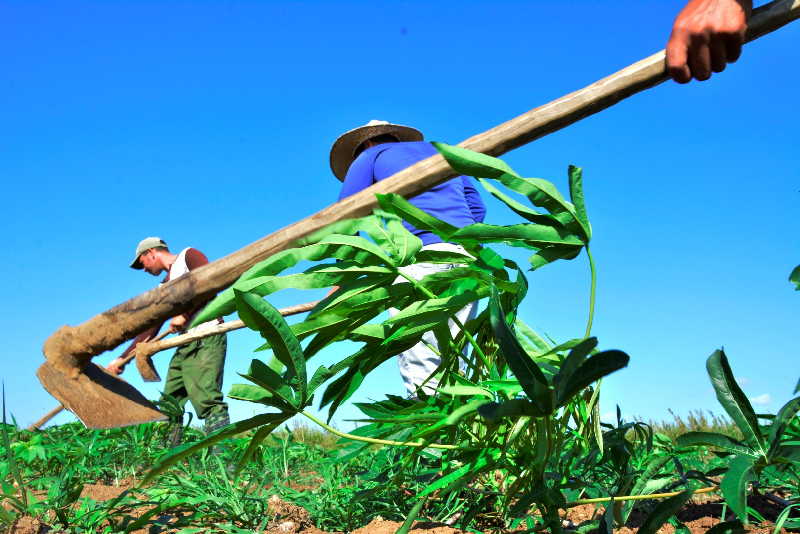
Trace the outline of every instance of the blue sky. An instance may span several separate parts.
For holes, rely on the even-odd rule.
[[[131,2],[4,2],[0,8],[4,29],[0,37],[0,170],[6,200],[2,225],[8,241],[0,253],[5,338],[0,355],[8,407],[22,425],[32,422],[56,404],[34,378],[44,340],[62,324],[76,324],[152,287],[158,280],[126,267],[139,238],[159,234],[176,250],[193,245],[216,259],[334,202],[339,188],[327,165],[330,145],[340,133],[375,118],[417,126],[429,139],[455,143],[607,75],[662,48],[681,2],[622,1],[616,2]],[[723,345],[747,395],[758,401],[757,410],[775,410],[788,399],[798,378],[798,309],[800,298],[786,279],[800,261],[796,124],[800,114],[793,95],[800,84],[800,22],[747,45],[739,62],[704,84],[664,84],[504,157],[521,175],[548,178],[565,191],[567,164],[582,165],[599,275],[595,329],[601,348],[619,348],[631,354],[631,365],[604,382],[603,410],[658,420],[693,409],[719,410],[703,366],[707,355]],[[560,340],[580,336],[586,319],[588,268],[583,257],[534,272],[521,316],[536,329]],[[246,368],[259,339],[250,332],[230,334],[225,392]],[[388,363],[366,382],[360,400],[403,391],[394,361]],[[515,218],[486,194],[490,221],[501,225]],[[292,294],[272,298],[277,307],[320,297],[320,293]],[[143,385],[131,366],[125,376],[152,398],[158,396],[158,385]],[[235,420],[252,415],[258,407],[234,401],[230,407]],[[357,411],[347,406],[336,419],[346,429]],[[169,354],[156,355],[164,375]],[[122,349],[96,358],[105,363]],[[326,354],[333,361],[347,346]],[[520,251],[502,251],[523,262]]]

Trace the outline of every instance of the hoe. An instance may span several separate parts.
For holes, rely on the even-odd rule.
[[[91,359],[175,315],[197,307],[231,284],[250,266],[278,252],[296,245],[304,237],[338,220],[368,215],[376,205],[375,193],[396,193],[406,197],[412,197],[456,175],[442,156],[437,155],[422,161],[358,193],[175,280],[133,298],[77,326],[63,326],[50,336],[42,348],[47,360],[36,373],[45,388],[89,428],[107,428],[160,420],[165,417],[134,388],[124,381],[103,371]],[[462,147],[494,156],[499,156],[605,109],[625,98],[666,81],[665,54],[662,50],[586,87],[530,111],[460,143]],[[749,23],[747,42],[775,30],[800,17],[800,0],[778,0],[755,9]]]

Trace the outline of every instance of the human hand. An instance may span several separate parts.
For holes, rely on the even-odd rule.
[[[187,317],[184,315],[179,315],[172,318],[170,322],[170,332],[182,332],[185,328],[187,324]]]
[[[712,72],[722,72],[728,63],[734,62],[739,58],[744,41],[748,18],[752,7],[752,0],[690,0],[675,19],[670,37],[666,47],[666,60],[669,76],[679,83],[688,83],[693,77],[699,81],[708,80]]]
[[[119,357],[111,361],[105,368],[111,373],[118,376],[123,372],[124,368],[127,363],[123,361],[123,358]]]

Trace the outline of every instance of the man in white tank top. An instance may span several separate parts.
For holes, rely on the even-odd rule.
[[[229,424],[228,408],[221,391],[226,350],[226,336],[224,333],[200,339],[178,348],[170,362],[163,392],[164,397],[170,396],[176,399],[183,408],[187,400],[191,401],[197,416],[205,422],[205,431],[209,433]],[[179,277],[200,266],[208,263],[206,256],[199,250],[189,247],[174,255],[161,238],[149,237],[141,241],[137,247],[131,268],[144,270],[154,276],[167,272],[162,284]],[[108,365],[108,369],[117,374],[123,372],[119,362],[140,342],[147,342],[156,336],[162,325],[159,325],[138,335],[124,353]],[[202,309],[203,304],[196,309],[174,317],[170,320],[169,329],[174,332],[183,332],[196,312]],[[169,442],[170,447],[179,444],[182,437],[182,420],[175,419]],[[190,331],[196,331],[221,323],[221,318],[194,326]]]

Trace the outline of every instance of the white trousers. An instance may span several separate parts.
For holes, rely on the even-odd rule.
[[[433,394],[438,386],[438,381],[434,376],[428,380],[441,363],[441,357],[428,346],[438,348],[435,336],[431,330],[423,334],[421,341],[406,351],[398,355],[400,373],[409,396],[416,397],[418,388],[424,383],[423,390],[428,394]],[[419,280],[430,274],[450,270],[464,265],[462,264],[447,264],[419,263],[400,268],[401,272],[414,279]],[[460,245],[448,243],[436,243],[429,245],[425,245],[422,250],[437,250],[454,252],[469,255]],[[477,302],[473,302],[458,311],[456,316],[462,325],[476,316],[477,308]],[[460,329],[453,320],[449,320],[450,333],[454,338],[459,333]],[[389,308],[389,316],[393,317],[400,312],[396,308]],[[394,283],[409,283],[404,277],[398,277]]]

